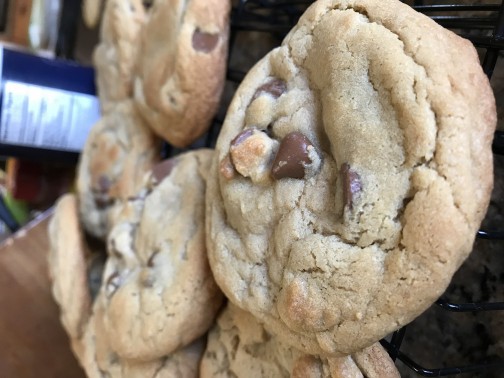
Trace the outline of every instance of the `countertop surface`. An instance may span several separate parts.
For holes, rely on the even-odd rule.
[[[69,341],[59,321],[59,310],[51,295],[50,283],[47,264],[47,255],[49,246],[47,234],[47,226],[53,211],[49,210],[0,245],[0,368],[0,377],[36,378],[78,378],[85,377],[71,351]]]

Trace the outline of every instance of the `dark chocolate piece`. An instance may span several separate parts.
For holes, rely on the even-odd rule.
[[[264,94],[268,94],[274,97],[275,99],[281,96],[287,89],[286,83],[282,80],[277,78],[273,78],[266,83],[260,86],[256,91],[252,99],[252,101],[258,97]]]
[[[106,208],[114,203],[113,199],[109,197],[108,192],[112,186],[112,182],[109,177],[105,175],[101,175],[98,179],[98,187],[93,188],[95,204],[96,204],[97,208],[102,209]]]
[[[214,34],[202,32],[198,27],[194,32],[192,38],[192,45],[195,50],[204,53],[208,53],[215,49],[218,43],[219,39],[219,34]]]
[[[356,196],[361,192],[362,188],[362,183],[359,174],[352,169],[348,163],[344,163],[341,167],[340,172],[341,177],[343,181],[343,193],[345,205],[347,207],[351,210],[353,209],[353,203]]]
[[[272,165],[272,175],[274,179],[289,178],[303,179],[305,176],[305,166],[313,162],[309,159],[308,147],[313,145],[306,136],[299,132],[291,132],[284,137],[280,144],[279,148]]]
[[[237,146],[248,138],[253,134],[254,130],[255,129],[245,129],[236,136],[231,142],[231,147],[233,147]]]
[[[147,262],[147,267],[151,267],[150,268],[154,267],[154,259],[159,252],[157,251],[156,251],[152,253]]]

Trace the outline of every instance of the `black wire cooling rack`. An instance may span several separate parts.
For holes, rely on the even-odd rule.
[[[443,26],[470,40],[483,55],[482,62],[483,70],[490,79],[493,74],[498,60],[504,47],[504,10],[500,1],[490,4],[467,4],[462,2],[441,4],[437,1],[416,1],[404,1],[418,11],[427,15]],[[234,3],[231,19],[230,52],[230,62],[227,74],[227,81],[236,87],[246,74],[246,70],[233,64],[233,56],[237,47],[236,41],[241,33],[259,33],[269,40],[273,39],[278,45],[312,1],[302,0],[239,0]],[[504,376],[504,360],[483,361],[479,363],[437,368],[426,368],[416,361],[416,357],[407,355],[401,351],[407,327],[403,327],[388,338],[381,341],[394,361],[398,360],[420,376],[436,377],[441,376],[451,376],[468,373],[474,376],[491,371]],[[501,311],[504,319],[504,302],[468,303],[452,303],[449,298],[444,296],[436,302],[436,306],[454,316],[462,312],[476,313],[490,311]],[[479,230],[477,238],[491,240],[504,245],[504,230]],[[213,146],[224,117],[219,116],[204,140],[207,146]],[[504,155],[504,132],[496,131],[493,144],[493,154]]]

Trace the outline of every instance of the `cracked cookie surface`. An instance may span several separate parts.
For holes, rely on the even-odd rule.
[[[226,63],[228,44],[230,0],[155,0],[147,13],[147,22],[142,32],[139,58],[134,85],[134,97],[144,117],[155,132],[173,145],[180,147],[189,145],[205,132],[218,108],[225,80]]]
[[[210,328],[222,302],[222,295],[213,278],[209,267],[205,242],[205,196],[206,182],[213,154],[212,150],[204,149],[183,154],[155,165],[147,178],[145,191],[127,202],[108,238],[108,258],[103,277],[104,283],[99,295],[103,305],[103,325],[111,347],[122,359],[148,360],[159,358],[183,347],[202,335]]]
[[[84,351],[79,358],[89,378],[196,378],[200,375],[198,365],[204,349],[204,340],[199,339],[188,345],[159,358],[146,361],[133,360],[121,358],[112,348],[103,322],[104,316],[104,302],[99,298],[93,306],[93,312],[84,336]]]
[[[210,263],[217,282],[231,302],[254,315],[285,342],[309,353],[337,356],[363,349],[416,317],[441,295],[456,270],[470,252],[478,226],[486,211],[493,181],[491,143],[496,121],[494,97],[471,44],[397,1],[346,0],[318,1],[309,8],[278,49],[273,50],[251,70],[236,93],[219,136],[207,193],[207,239]]]
[[[144,175],[141,188],[135,195],[119,201],[112,211],[115,223],[109,234],[106,249],[104,242],[101,267],[89,255],[83,228],[78,219],[77,201],[74,195],[64,196],[59,202],[49,228],[51,243],[50,264],[54,295],[61,309],[61,318],[72,343],[72,349],[89,377],[180,377],[195,378],[199,376],[199,365],[205,342],[201,337],[211,326],[222,301],[222,294],[213,279],[207,260],[204,231],[204,193],[213,151],[200,149],[154,165],[149,173]]]
[[[249,377],[264,378],[268,377],[316,378],[330,377],[381,378],[385,377],[390,378],[399,377],[398,371],[386,351],[377,343],[351,356],[325,358],[306,354],[286,345],[268,332],[261,323],[250,314],[229,303],[220,315],[215,325],[209,334],[206,350],[201,361],[200,378]]]
[[[93,126],[87,139],[81,156],[77,172],[77,191],[79,202],[79,211],[82,223],[87,231],[96,237],[104,239],[111,227],[112,220],[111,215],[122,200],[135,195],[142,185],[144,176],[160,158],[161,142],[150,130],[138,114],[132,101],[126,101],[116,105]]]

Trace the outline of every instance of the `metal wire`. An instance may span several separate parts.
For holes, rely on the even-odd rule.
[[[494,134],[494,139],[492,147],[495,154],[504,155],[504,132],[500,131],[496,131],[495,136]]]
[[[436,304],[440,307],[448,311],[457,312],[468,312],[491,311],[504,311],[504,302],[480,303],[468,303],[458,304],[452,303],[447,300],[443,297],[436,301]]]
[[[400,351],[399,350],[399,346],[392,346],[391,343],[381,339],[381,343],[389,352],[392,350],[397,354],[397,358],[412,370],[422,376],[431,377],[435,377],[455,375],[466,373],[478,373],[490,370],[499,370],[504,369],[504,361],[492,362],[486,362],[464,366],[460,366],[443,368],[436,368],[432,369],[426,368],[417,363],[408,356]]]

